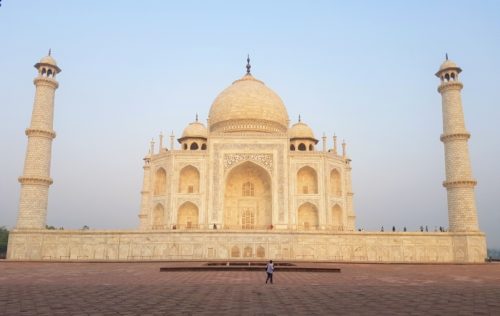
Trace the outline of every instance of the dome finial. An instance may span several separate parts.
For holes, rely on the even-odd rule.
[[[448,54],[446,52],[445,55],[446,60],[448,60]]]
[[[198,122],[198,113],[196,113],[195,121]]]
[[[51,48],[49,48],[48,55],[49,56],[51,56]]]
[[[249,54],[247,56],[247,63],[246,67],[247,71],[246,73],[247,75],[251,75],[250,69],[251,69]]]
[[[301,115],[299,114],[298,118],[298,122],[301,122]]]

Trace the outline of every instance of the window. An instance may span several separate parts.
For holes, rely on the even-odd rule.
[[[254,185],[252,183],[248,182],[247,182],[243,184],[242,189],[242,195],[245,196],[254,196],[255,194],[254,189]]]
[[[251,208],[243,208],[242,219],[242,229],[253,229],[254,227],[255,220],[255,216]]]

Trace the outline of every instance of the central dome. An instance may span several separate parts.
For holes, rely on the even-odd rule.
[[[233,84],[220,93],[212,104],[209,114],[209,128],[210,132],[224,132],[228,133],[235,132],[249,131],[269,133],[286,133],[288,129],[288,114],[283,102],[279,96],[261,81],[256,79],[251,74],[247,74],[242,78],[233,82]]]

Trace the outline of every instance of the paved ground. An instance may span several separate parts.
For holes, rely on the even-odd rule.
[[[500,264],[468,265],[403,265],[333,264],[343,270],[339,273],[275,272],[275,285],[265,284],[265,272],[241,271],[159,272],[159,268],[166,265],[161,263],[32,263],[0,262],[0,315],[500,315]]]

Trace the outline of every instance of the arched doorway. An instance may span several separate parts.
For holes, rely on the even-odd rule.
[[[180,206],[178,212],[177,221],[177,225],[179,229],[191,229],[198,228],[198,207],[194,204],[190,202],[186,202]]]
[[[297,194],[317,194],[318,192],[317,179],[317,175],[315,170],[309,166],[305,166],[300,169],[297,173]]]
[[[268,173],[265,169],[254,163],[250,162],[245,162],[231,169],[226,178],[224,197],[224,227],[228,229],[263,229],[271,227],[272,222],[272,202],[271,179]]]
[[[163,205],[161,204],[157,204],[154,209],[153,212],[153,222],[152,229],[155,230],[159,230],[164,229],[164,218],[165,214]]]
[[[197,168],[190,165],[185,167],[180,171],[179,184],[179,193],[198,193],[199,191],[200,174]]]
[[[318,211],[315,205],[312,204],[308,202],[301,205],[298,210],[298,221],[299,227],[300,229],[309,230],[314,230],[318,228],[319,221],[318,218]]]

